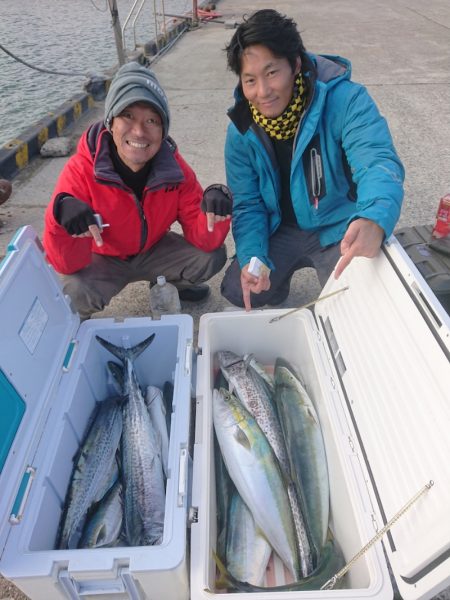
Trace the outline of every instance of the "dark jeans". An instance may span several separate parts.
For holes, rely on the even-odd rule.
[[[163,275],[180,290],[208,280],[222,269],[226,261],[225,245],[212,252],[205,252],[188,243],[180,234],[170,232],[148,251],[125,260],[114,257],[93,254],[92,264],[73,274],[62,276],[64,293],[70,297],[74,308],[80,315],[82,320],[90,317],[92,313],[100,311],[129,283],[140,281],[155,283],[158,275]]]
[[[305,267],[315,268],[321,286],[323,287],[340,258],[340,243],[325,248],[320,245],[318,233],[304,231],[295,226],[281,225],[269,241],[269,255],[275,267],[271,272],[270,278],[271,286],[269,290],[258,294],[251,294],[251,301],[252,307],[257,308],[266,304],[277,305],[284,301],[290,293],[290,281],[295,271]],[[235,258],[225,273],[221,286],[221,293],[229,301],[236,306],[243,307],[242,290],[240,280],[241,267]]]

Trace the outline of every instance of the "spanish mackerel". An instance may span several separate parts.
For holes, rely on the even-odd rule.
[[[116,453],[122,432],[122,417],[121,398],[112,397],[98,403],[93,413],[87,432],[74,461],[74,467],[68,493],[65,507],[61,520],[58,544],[59,549],[77,549],[86,520],[88,511],[95,502],[99,502],[111,485],[111,476],[114,466]]]
[[[124,487],[125,521],[125,530],[129,544],[133,546],[158,544],[162,542],[164,525],[165,497],[164,479],[161,458],[154,430],[132,362],[153,342],[154,333],[141,343],[129,349],[119,347],[97,336],[97,340],[114,355],[123,362],[123,366],[109,361],[108,367],[126,398],[123,407],[122,463]]]

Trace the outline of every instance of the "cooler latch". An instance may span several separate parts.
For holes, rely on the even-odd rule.
[[[78,581],[71,576],[67,569],[61,569],[58,573],[58,579],[67,597],[71,600],[81,600],[85,597],[101,597],[110,598],[115,595],[119,595],[123,597],[125,593],[130,600],[141,600],[142,597],[134,580],[129,571],[128,567],[123,567],[118,570],[118,576],[114,579],[102,579],[83,581]]]

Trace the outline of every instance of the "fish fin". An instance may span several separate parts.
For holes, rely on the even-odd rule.
[[[129,357],[132,362],[152,343],[154,338],[156,334],[153,333],[141,342],[129,349],[126,349],[127,357]]]
[[[235,430],[234,436],[237,442],[238,443],[246,449],[249,450],[251,449],[251,444],[247,436],[243,430],[239,427],[238,426]]]
[[[308,407],[306,412],[311,421],[313,421],[316,426],[320,427],[320,422],[319,424],[318,418],[316,413]]]
[[[119,359],[123,361],[125,360],[125,349],[114,344],[106,340],[98,335],[96,335],[95,338],[102,346]]]

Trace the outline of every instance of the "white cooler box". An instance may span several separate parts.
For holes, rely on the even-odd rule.
[[[214,361],[215,352],[226,349],[239,354],[252,353],[264,365],[272,368],[279,355],[289,361],[303,378],[318,411],[327,452],[330,484],[330,526],[348,561],[421,489],[432,480],[435,484],[418,499],[383,538],[383,544],[403,599],[430,598],[450,584],[450,319],[397,241],[393,240],[378,259],[355,259],[338,281],[330,277],[322,296],[346,286],[350,288],[316,304],[313,312],[305,308],[271,324],[270,319],[289,311],[261,310],[247,314],[243,311],[203,315],[200,320],[197,367],[197,408],[192,503],[198,510],[198,522],[191,527],[191,598],[195,600],[218,599],[219,594],[213,594],[216,569],[212,554],[217,538],[211,393],[218,366]],[[235,598],[250,600],[331,599],[392,599],[394,595],[382,546],[379,541],[353,565],[345,579],[343,589],[324,591],[238,593]]]
[[[112,319],[93,319],[79,325],[79,317],[71,311],[54,271],[45,262],[33,228],[20,229],[0,267],[0,318],[1,328],[0,351],[0,520],[0,571],[33,599],[48,600],[71,598],[171,598],[182,600],[189,597],[189,566],[187,552],[188,475],[191,470],[188,451],[191,396],[191,379],[193,321],[189,315],[174,315],[154,322],[149,318],[131,318],[118,323]],[[136,361],[135,368],[141,386],[153,385],[162,388],[166,380],[174,384],[173,412],[171,422],[169,460],[163,542],[159,546],[126,547],[80,550],[54,550],[55,539],[76,452],[95,402],[116,394],[106,367],[107,361],[117,360],[94,339],[98,335],[117,345],[133,346],[153,333],[157,334],[152,343]]]
[[[78,327],[78,317],[71,313],[54,274],[44,262],[31,228],[21,229],[0,269],[0,317],[2,325],[0,348],[1,433],[0,458],[0,571],[33,599],[86,598],[179,599],[212,600],[220,596],[215,587],[216,508],[211,401],[217,350],[230,350],[240,354],[251,352],[263,365],[272,366],[278,355],[288,360],[302,375],[318,410],[326,447],[330,480],[330,526],[348,561],[427,483],[434,482],[389,531],[352,566],[341,589],[325,591],[237,593],[234,597],[247,600],[342,599],[392,599],[394,592],[388,570],[389,561],[403,599],[430,598],[450,584],[450,324],[448,316],[394,238],[377,260],[355,259],[337,282],[330,279],[322,295],[346,286],[350,289],[316,304],[314,312],[304,309],[271,324],[271,317],[284,315],[287,310],[235,311],[203,315],[200,324],[196,373],[192,371],[192,319],[181,314],[154,322],[148,318],[124,320],[94,319]],[[98,334],[115,343],[135,344],[154,332],[158,335],[137,362],[136,369],[142,385],[162,385],[167,378],[175,383],[164,535],[162,546],[61,551],[52,549],[72,466],[72,459],[95,401],[109,393],[105,364],[110,358],[93,337]],[[191,498],[189,449],[190,387],[195,375],[197,400]],[[192,516],[191,533],[187,536],[188,516]]]

